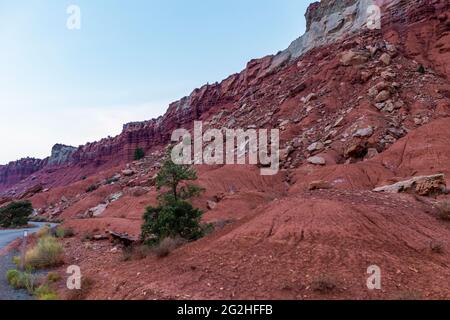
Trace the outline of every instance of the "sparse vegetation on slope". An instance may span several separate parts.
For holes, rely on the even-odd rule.
[[[156,182],[158,190],[166,189],[166,192],[161,192],[159,196],[159,207],[149,207],[144,215],[144,223],[142,227],[142,239],[148,244],[160,244],[164,239],[171,238],[173,239],[180,238],[190,241],[196,240],[203,236],[204,232],[204,228],[201,224],[202,211],[193,207],[188,200],[199,195],[202,191],[201,187],[191,184],[181,185],[187,181],[193,181],[197,179],[197,175],[194,169],[189,166],[175,164],[172,160],[168,159],[164,163],[163,167],[157,176]]]
[[[145,156],[145,151],[141,148],[137,148],[135,151],[134,155],[134,159],[135,161],[143,159]]]
[[[47,268],[56,267],[63,263],[63,249],[62,245],[58,242],[56,238],[48,235],[44,235],[43,237],[39,239],[37,245],[30,249],[26,252],[24,260],[24,264],[25,268],[30,269],[43,269]],[[16,261],[20,261],[20,259],[16,259]]]

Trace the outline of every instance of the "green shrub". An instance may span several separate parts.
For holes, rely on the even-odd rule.
[[[145,156],[145,151],[141,148],[136,148],[134,154],[134,160],[137,161],[143,159]]]
[[[188,202],[181,200],[177,200],[156,208],[152,207],[147,208],[147,211],[144,215],[145,222],[142,227],[142,238],[149,244],[159,243],[162,239],[170,237],[174,238],[178,236],[190,241],[200,239],[203,235],[203,230],[200,222],[202,215],[202,211],[196,209]]]
[[[45,237],[49,235],[50,233],[50,228],[49,226],[45,226],[43,227],[36,232],[36,237],[39,238]]]
[[[58,297],[57,293],[46,284],[44,284],[40,286],[34,291],[34,294],[38,300],[58,300]]]
[[[60,281],[62,278],[60,274],[55,272],[50,272],[47,276],[47,281],[51,283],[54,283]]]
[[[56,238],[49,236],[47,236],[40,239],[39,240],[36,246],[26,252],[25,257],[25,266],[28,268],[39,269],[43,269],[53,267],[57,267],[63,263],[63,249],[62,245],[58,242]]]
[[[33,208],[31,202],[27,201],[21,201],[19,202],[13,202],[9,204],[5,207],[0,209],[0,227],[7,228],[13,228],[27,225],[29,217],[33,214]]]
[[[7,271],[6,276],[7,282],[13,287],[17,289],[21,287],[21,272],[15,269],[11,269]]]
[[[18,289],[26,289],[30,294],[33,293],[35,284],[35,278],[31,273],[27,272],[23,272],[13,269],[9,270],[8,270],[6,274],[6,278],[8,282],[13,288]]]
[[[421,64],[420,64],[417,70],[417,72],[422,73],[420,74],[425,74],[426,70],[424,66]]]
[[[167,159],[164,163],[156,178],[157,189],[161,191],[164,188],[166,192],[160,192],[158,198],[160,204],[156,207],[148,207],[144,215],[144,223],[142,229],[141,237],[144,242],[149,245],[155,245],[160,243],[163,239],[170,238],[182,238],[189,241],[193,241],[199,239],[205,234],[205,230],[200,223],[203,212],[193,207],[188,200],[199,195],[204,190],[196,185],[183,184],[183,182],[197,180],[197,176],[195,171],[191,166],[175,164],[171,159]]]
[[[86,189],[86,193],[90,193],[98,189],[99,188],[98,184],[93,184],[91,185]]]

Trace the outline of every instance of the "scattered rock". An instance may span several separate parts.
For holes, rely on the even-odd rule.
[[[366,128],[360,129],[355,132],[353,136],[356,137],[369,137],[373,135],[374,131],[372,127],[368,127]]]
[[[88,210],[87,210],[83,217],[85,217],[89,218],[90,217],[96,217],[101,215],[106,209],[108,205],[109,204],[103,203],[102,203],[92,208]]]
[[[379,103],[387,101],[391,96],[390,92],[386,90],[382,90],[384,91],[379,92],[375,99],[376,102]]]
[[[361,65],[365,63],[369,60],[370,56],[368,52],[349,50],[350,51],[343,52],[341,55],[340,61],[342,65],[347,66],[354,66]]]
[[[367,152],[367,143],[360,141],[352,141],[349,146],[345,149],[344,156],[347,158],[353,158],[358,159],[363,158],[366,156]]]
[[[123,193],[122,192],[119,192],[115,193],[109,196],[108,201],[111,203],[116,201],[120,199],[123,195]]]
[[[391,63],[391,56],[389,54],[385,53],[380,57],[380,61],[384,63],[386,65],[390,65]]]
[[[318,156],[315,156],[311,157],[307,159],[308,163],[316,165],[324,165],[326,164],[326,160],[322,157]]]
[[[130,169],[125,169],[127,170],[123,170],[122,173],[123,176],[128,177],[132,176],[136,173],[134,171]]]
[[[95,234],[92,238],[93,241],[98,241],[107,240],[108,238],[108,236],[100,234],[96,235]]]
[[[381,77],[386,80],[390,80],[394,79],[397,75],[397,74],[391,71],[384,71],[381,73]]]
[[[138,186],[134,187],[133,187],[129,189],[128,189],[126,193],[131,196],[135,197],[139,197],[144,195],[148,193],[150,190],[150,188]]]
[[[409,180],[399,182],[394,184],[381,187],[374,189],[374,192],[381,192],[394,193],[409,192],[411,191],[419,195],[423,196],[427,196],[445,193],[447,189],[446,186],[445,177],[442,173],[437,175],[427,176],[423,176],[415,177]]]
[[[121,243],[124,247],[129,247],[135,243],[139,242],[138,241],[138,239],[129,235],[128,233],[120,233],[112,231],[109,231],[109,233],[113,241],[117,241]]]
[[[321,142],[316,142],[312,144],[306,149],[310,152],[318,151],[323,149],[324,148],[324,144]]]
[[[366,159],[371,159],[375,157],[379,154],[378,150],[375,148],[370,148],[367,150],[367,154]]]
[[[317,95],[315,93],[311,93],[305,97],[304,97],[300,100],[305,104],[309,102],[317,99]]]
[[[217,207],[217,203],[213,201],[207,201],[207,208],[210,210],[215,210]]]

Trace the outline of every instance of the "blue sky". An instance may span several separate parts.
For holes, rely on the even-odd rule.
[[[196,87],[221,80],[243,69],[248,61],[284,49],[305,30],[304,12],[311,1],[291,0],[129,0],[74,0],[70,1],[52,0],[0,0],[0,165],[25,156],[46,157],[54,143],[63,143],[76,146],[120,133],[123,123],[149,119],[163,114],[169,103],[189,94]],[[66,11],[69,5],[77,5],[81,10],[81,30],[70,30],[65,26],[69,16]]]

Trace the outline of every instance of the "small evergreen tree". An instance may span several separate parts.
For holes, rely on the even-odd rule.
[[[163,202],[168,202],[180,200],[188,200],[200,194],[203,190],[199,187],[193,184],[189,184],[180,187],[180,184],[185,181],[193,181],[198,179],[196,172],[192,167],[185,165],[176,165],[171,159],[167,159],[164,163],[156,179],[156,184],[158,191],[165,187],[169,189],[169,192],[160,194],[160,197]]]
[[[145,151],[141,148],[136,148],[135,151],[134,156],[134,160],[137,161],[143,159],[145,156]]]
[[[201,193],[204,190],[198,186],[191,184],[183,184],[184,182],[197,180],[197,174],[191,166],[175,164],[171,159],[167,159],[164,163],[156,179],[156,184],[157,188],[160,192],[159,197],[159,205],[156,207],[149,207],[144,215],[144,222],[141,237],[147,244],[156,244],[168,237],[180,237],[190,241],[196,240],[203,236],[204,230],[201,224],[202,211],[193,207],[189,200]]]
[[[426,70],[424,66],[421,64],[420,64],[417,70],[419,73],[424,74],[425,74]]]
[[[29,217],[33,214],[33,208],[31,202],[27,201],[21,201],[19,202],[13,202],[9,204],[5,207],[0,209],[0,227],[7,228],[13,228],[27,225]]]

